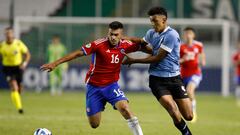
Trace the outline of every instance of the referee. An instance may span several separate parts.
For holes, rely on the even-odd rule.
[[[19,39],[15,39],[13,29],[9,27],[5,29],[5,41],[3,41],[0,45],[0,53],[2,57],[3,72],[10,87],[11,91],[11,97],[14,104],[19,113],[22,114],[23,112],[21,98],[20,94],[22,90],[22,80],[23,72],[28,64],[31,56],[28,49],[24,43],[20,40]]]

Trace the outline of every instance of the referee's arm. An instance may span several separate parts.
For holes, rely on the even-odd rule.
[[[27,51],[27,52],[23,54],[24,57],[24,61],[22,63],[20,67],[22,68],[20,69],[25,69],[27,65],[28,65],[31,58],[31,55],[29,51]]]

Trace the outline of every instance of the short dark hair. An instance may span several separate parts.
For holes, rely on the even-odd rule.
[[[163,15],[167,17],[168,17],[167,14],[167,12],[165,8],[161,7],[155,7],[151,8],[148,12],[149,17],[150,16],[157,15]]]
[[[55,34],[51,37],[54,38],[59,38],[61,37],[57,34]]]
[[[123,24],[121,22],[117,21],[114,21],[109,24],[109,28],[114,30],[119,29],[123,29]]]
[[[195,29],[192,27],[187,27],[183,29],[185,30],[183,31],[191,31],[195,33]]]

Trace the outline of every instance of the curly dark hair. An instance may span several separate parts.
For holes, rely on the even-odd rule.
[[[167,12],[165,8],[161,7],[155,7],[151,8],[148,12],[149,17],[150,16],[157,15],[163,15],[167,17],[168,17],[167,14]]]

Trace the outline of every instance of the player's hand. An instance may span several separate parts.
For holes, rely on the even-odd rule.
[[[55,69],[56,65],[53,63],[48,63],[50,64],[45,64],[40,67],[40,69],[41,71],[45,71],[50,72]]]
[[[125,54],[125,58],[122,63],[124,65],[128,65],[128,67],[132,66],[130,65],[134,63],[134,59],[129,56],[129,55],[125,53],[124,56]]]
[[[25,70],[27,66],[27,62],[23,62],[20,66],[20,68],[21,70]]]

